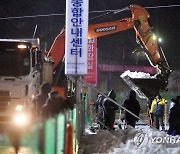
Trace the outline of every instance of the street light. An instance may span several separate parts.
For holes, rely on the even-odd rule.
[[[161,43],[162,42],[162,38],[158,38],[158,42]]]

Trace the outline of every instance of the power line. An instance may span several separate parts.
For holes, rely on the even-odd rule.
[[[124,7],[126,8],[119,9],[115,11],[106,11],[106,13],[102,14],[101,15],[90,18],[89,20],[93,20],[99,18],[110,14],[113,13],[115,14],[118,13],[129,10],[129,7]]]
[[[0,18],[0,20],[14,19],[19,19],[26,18],[30,18],[43,17],[57,16],[63,16],[66,14],[64,13],[60,14],[51,14],[43,15],[39,15],[25,16],[11,17],[6,17]]]
[[[39,15],[35,15],[25,16],[9,17],[4,17],[0,18],[0,20],[4,20],[15,19],[30,18],[44,17],[59,16],[64,16],[65,14],[66,13],[62,13],[60,14],[55,14]],[[169,5],[155,6],[145,7],[143,8],[150,9],[154,9],[165,8],[180,7],[180,5],[176,4],[178,5]],[[106,12],[106,14],[109,14],[111,12],[120,11],[120,12],[128,10],[129,9],[122,10],[124,9],[117,9],[113,10],[108,10],[92,11],[88,12],[91,13],[101,13]]]
[[[165,8],[178,7],[180,7],[180,5],[179,4],[175,5],[166,5],[156,6],[142,7],[148,9],[152,9]],[[121,9],[115,9],[113,10],[106,10],[94,11],[90,11],[90,13],[99,13],[108,12],[112,12],[120,10],[123,10]],[[125,8],[126,8],[126,7],[125,6]]]
[[[143,8],[151,9],[164,8],[178,7],[180,7],[180,5],[176,4],[178,5],[169,5],[159,6],[145,7]]]

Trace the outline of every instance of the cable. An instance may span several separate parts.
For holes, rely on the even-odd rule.
[[[176,5],[170,5],[158,6],[154,6],[144,7],[142,8],[151,9],[164,8],[178,7],[180,7],[180,5],[178,4]],[[108,12],[112,12],[117,11],[122,9],[116,9],[114,10],[108,10],[94,11],[90,11],[90,13],[97,13]]]
[[[88,20],[91,20],[96,19],[107,15],[111,13],[115,13],[114,14],[118,13],[129,10],[129,7],[127,7],[113,11],[111,10],[107,10],[109,11],[104,14],[102,14],[98,16],[93,17]],[[90,13],[91,13],[91,12],[90,11]]]
[[[14,19],[28,18],[34,18],[39,17],[43,17],[56,16],[63,16],[66,14],[64,13],[60,14],[54,14],[40,15],[36,15],[32,16],[34,15],[30,16],[26,16],[12,17],[6,17],[0,18],[0,20]]]
[[[40,15],[23,16],[13,17],[4,17],[0,18],[0,20],[4,20],[15,19],[30,18],[44,17],[59,16],[64,16],[65,14],[66,13],[63,13],[59,14],[54,14]],[[178,5],[170,5],[156,6],[144,7],[144,8],[148,9],[152,9],[167,8],[176,7],[180,7],[180,5],[176,4]],[[107,10],[93,11],[88,12],[91,13],[101,13],[106,12],[106,14],[109,14],[111,12],[115,12],[115,11],[119,12],[120,11],[121,13],[121,10],[123,11],[127,11],[122,9],[116,9],[114,10]]]
[[[143,7],[149,9],[163,8],[167,8],[176,7],[180,7],[180,5],[165,5],[163,6],[157,6],[147,7]]]
[[[93,17],[88,20],[93,20],[107,15],[113,12],[109,11],[105,13],[98,16]]]
[[[43,17],[58,16],[63,16],[66,14],[64,13],[60,14],[52,14],[42,15],[26,16],[12,17],[4,17],[0,18],[0,20],[14,19],[29,18]],[[116,11],[122,11],[120,10],[124,11],[124,7],[123,9],[111,10],[96,11],[91,11],[88,13],[97,13],[106,12],[106,13],[99,16],[94,17],[91,19],[99,18],[101,16],[108,15],[108,14],[113,12]]]

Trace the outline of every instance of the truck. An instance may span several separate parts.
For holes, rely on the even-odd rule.
[[[0,125],[7,125],[13,122],[19,125],[24,125],[28,123],[32,120],[32,110],[33,106],[32,101],[33,97],[38,93],[39,89],[41,83],[45,81],[52,83],[52,71],[53,65],[52,61],[48,60],[44,60],[42,51],[40,51],[40,41],[37,37],[37,39],[0,39]]]
[[[155,33],[154,33],[152,28],[149,23],[150,16],[146,9],[142,7],[135,4],[133,4],[122,11],[129,10],[131,11],[132,17],[130,18],[125,18],[118,20],[110,22],[106,22],[95,24],[90,24],[88,27],[88,39],[92,38],[99,37],[122,31],[134,28],[136,36],[135,40],[140,46],[136,52],[144,52],[151,66],[153,66],[156,72],[154,76],[149,78],[131,78],[128,74],[121,76],[124,81],[128,84],[130,88],[136,91],[140,98],[148,98],[156,96],[161,91],[167,90],[168,79],[172,71],[169,65],[162,49],[158,44]],[[64,66],[65,44],[65,28],[63,28],[60,33],[55,39],[53,44],[50,49],[47,55],[48,57],[51,56],[54,63],[55,77],[58,83],[59,76],[63,71]],[[116,14],[121,12],[121,10],[113,12]]]

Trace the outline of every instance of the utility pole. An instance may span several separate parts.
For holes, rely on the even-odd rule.
[[[76,86],[76,136],[78,143],[81,141],[81,138],[83,134],[84,130],[85,120],[84,115],[85,117],[85,112],[83,95],[84,91],[83,93],[83,86],[79,79],[83,78],[80,76],[76,76],[75,84]]]
[[[82,83],[79,82],[79,80],[82,76],[87,74],[87,57],[88,47],[87,49],[88,41],[88,22],[89,0],[83,0],[79,1],[66,1],[66,17],[65,46],[65,74],[68,75],[74,76],[76,89],[75,88],[76,98],[76,137],[79,145],[81,138],[82,134],[84,130],[83,125],[83,104],[84,106],[83,99],[83,88]]]

